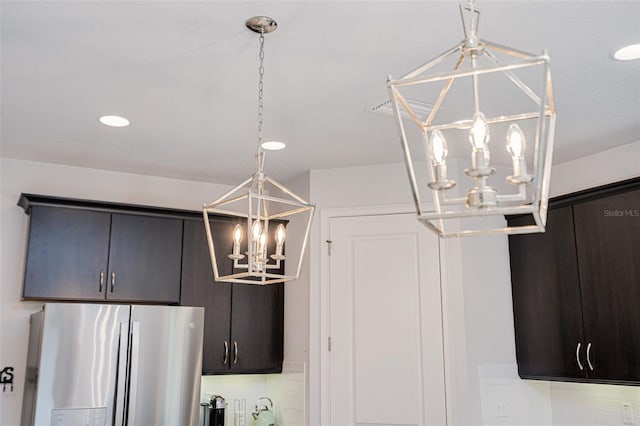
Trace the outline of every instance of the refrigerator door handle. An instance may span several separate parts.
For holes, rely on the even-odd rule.
[[[135,417],[137,398],[138,374],[140,339],[140,322],[136,321],[132,322],[131,343],[130,377],[128,397],[129,397],[128,408],[127,425],[132,426],[136,424]]]
[[[126,396],[125,391],[127,370],[128,334],[129,322],[121,322],[120,325],[119,350],[117,369],[117,377],[115,401],[115,426],[124,426],[124,417]]]

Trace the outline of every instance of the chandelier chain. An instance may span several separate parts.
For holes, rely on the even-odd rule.
[[[263,90],[264,68],[264,31],[260,31],[259,43],[260,47],[259,50],[259,66],[258,70],[259,74],[258,93],[258,128],[257,132],[258,140],[258,149],[260,150],[261,145],[263,136],[262,137],[263,115]]]

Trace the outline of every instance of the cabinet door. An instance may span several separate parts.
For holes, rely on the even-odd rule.
[[[585,350],[582,321],[581,301],[575,245],[572,208],[569,206],[548,211],[548,227],[545,233],[516,235],[509,236],[509,243],[516,350],[519,375],[523,378],[534,378],[551,379],[568,378],[583,379],[586,371],[579,368],[578,359],[586,369]],[[527,216],[510,220],[510,224],[518,224],[529,219]],[[581,349],[578,354],[578,343]]]
[[[182,220],[176,219],[124,214],[112,214],[112,218],[107,299],[113,301],[171,303],[180,303],[180,286],[182,239]]]
[[[260,286],[249,284],[233,284],[232,293],[231,330],[232,334],[231,369],[236,372],[282,372],[283,347],[284,297],[284,290],[283,283]]]
[[[197,306],[205,308],[203,357],[202,368],[204,374],[228,372],[231,352],[230,339],[231,295],[231,283],[214,282],[213,274],[204,226],[202,220],[184,220],[182,271],[182,286],[181,305],[188,306]],[[227,269],[224,273],[230,272],[231,262],[219,265]],[[211,225],[216,229],[225,224],[217,223]],[[233,228],[229,224],[229,236]],[[215,232],[216,238],[223,233]]]
[[[640,299],[640,189],[574,205],[574,213],[586,338],[586,345],[591,344],[589,358],[594,370],[589,369],[589,377],[604,380],[640,382],[640,310],[638,306]]]
[[[234,372],[256,372],[273,373],[282,371],[283,350],[284,314],[284,283],[264,285],[242,284],[233,284],[232,290],[231,327],[232,357],[230,368]],[[274,221],[270,223],[267,253],[275,253],[275,230],[280,221]],[[232,245],[232,226],[223,238],[228,238],[227,251],[231,253]],[[283,273],[285,262],[281,262],[280,267],[274,272]]]
[[[110,213],[74,209],[34,205],[31,210],[30,227],[23,293],[24,299],[103,300],[105,292],[109,241]]]
[[[439,256],[438,237],[423,226],[410,214],[332,217],[329,224],[332,252],[329,261],[329,298],[327,334],[331,337],[331,350],[328,354],[328,362],[322,366],[328,380],[329,409],[324,424],[341,425],[447,425],[446,414]]]
[[[213,273],[203,223],[198,220],[185,220],[182,293],[181,305],[205,306],[205,317],[203,363],[203,373],[261,373],[278,372],[282,371],[283,349],[284,293],[283,284],[262,286],[258,285],[213,282]],[[213,218],[211,222],[216,249],[220,251],[218,266],[221,274],[226,275],[232,272],[233,262],[224,255],[232,252],[233,244],[232,236],[235,223],[227,219]],[[225,341],[228,345],[228,356],[225,363]]]

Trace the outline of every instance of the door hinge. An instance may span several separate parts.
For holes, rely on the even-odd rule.
[[[328,249],[328,255],[331,256],[332,252],[332,240],[326,240],[327,245]]]
[[[331,351],[331,338],[329,335],[328,340],[328,351]]]

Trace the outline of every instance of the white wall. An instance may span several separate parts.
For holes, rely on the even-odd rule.
[[[310,258],[309,254],[310,246],[308,241],[304,256],[300,279],[285,284],[285,311],[284,334],[284,355],[285,365],[302,365],[303,386],[302,399],[302,412],[306,414],[304,422],[308,425],[308,412],[305,412],[304,407],[308,407],[309,386],[308,369],[304,367],[309,364],[309,308]],[[306,173],[286,182],[286,186],[298,196],[308,201],[310,197],[309,191],[310,174]],[[307,228],[306,215],[292,216],[287,228],[288,235],[303,235]],[[302,242],[300,238],[291,238],[287,244],[287,251],[298,252],[301,248]],[[282,381],[285,387],[290,387],[291,380]],[[295,413],[289,415],[295,417]]]
[[[321,274],[326,273],[321,267],[321,251],[326,249],[326,242],[321,239],[321,214],[323,210],[339,207],[346,207],[409,203],[411,195],[407,183],[406,172],[401,164],[322,170],[311,170],[310,175],[310,198],[317,208],[316,217],[312,227],[310,251],[309,330],[309,387],[308,424],[316,426],[321,424],[320,415],[322,401],[320,395],[322,347],[321,340]]]
[[[551,196],[555,196],[627,179],[640,176],[640,141],[628,144],[609,150],[573,161],[554,165],[552,171],[550,192]]]

